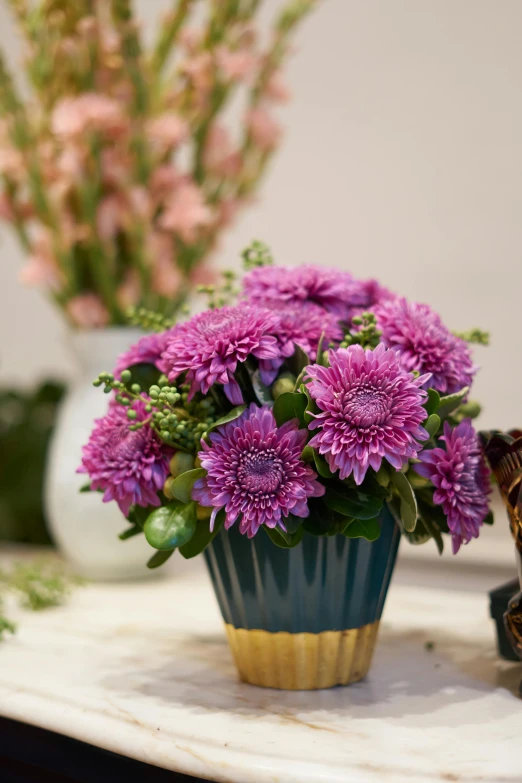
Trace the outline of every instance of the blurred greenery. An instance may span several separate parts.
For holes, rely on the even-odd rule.
[[[47,532],[43,504],[43,485],[48,444],[55,421],[59,403],[64,393],[64,387],[60,382],[46,381],[30,392],[13,389],[0,389],[0,540],[38,544],[50,544],[51,540]]]

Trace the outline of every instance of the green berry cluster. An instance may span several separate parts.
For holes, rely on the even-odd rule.
[[[257,267],[267,266],[273,264],[273,257],[271,252],[267,245],[255,239],[241,254],[245,270],[250,270]]]
[[[197,292],[201,294],[206,294],[208,298],[207,304],[209,309],[213,309],[225,306],[231,304],[232,300],[238,295],[239,290],[235,285],[236,274],[231,270],[226,270],[222,272],[224,280],[222,286],[206,285],[201,285],[196,288]]]
[[[489,332],[483,331],[478,328],[474,328],[466,332],[454,332],[455,336],[460,338],[471,344],[476,344],[486,346],[488,346],[490,342],[490,336]]]
[[[158,312],[153,311],[141,307],[128,309],[127,316],[128,321],[133,325],[141,327],[146,331],[158,332],[162,332],[173,327],[175,322],[171,319]]]
[[[365,312],[360,315],[353,317],[351,321],[354,328],[346,333],[340,345],[341,348],[346,348],[352,345],[360,345],[364,348],[374,348],[379,344],[382,333],[377,328],[375,315],[370,312]]]
[[[209,399],[199,399],[188,402],[189,387],[183,384],[179,390],[174,386],[165,385],[161,386],[151,386],[149,393],[156,408],[152,417],[152,425],[164,442],[190,452],[196,451],[201,438],[205,436],[209,428],[217,418],[216,411],[213,401]]]
[[[179,449],[190,452],[195,452],[202,437],[205,437],[209,428],[219,416],[213,400],[199,396],[188,402],[189,386],[185,385],[178,387],[169,384],[168,379],[162,375],[156,384],[151,386],[144,396],[140,384],[131,382],[131,372],[127,369],[121,373],[120,379],[116,380],[112,374],[103,371],[93,383],[97,387],[104,386],[104,393],[115,392],[115,401],[126,408],[130,431],[136,431],[146,425],[151,426],[165,443]],[[145,405],[145,412],[151,415],[141,422],[136,421],[137,414],[132,406],[136,400],[141,400]]]

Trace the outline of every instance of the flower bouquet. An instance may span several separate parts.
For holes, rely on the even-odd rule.
[[[178,550],[187,559],[204,552],[241,678],[257,685],[296,689],[318,688],[357,681],[367,673],[401,535],[416,544],[432,539],[442,552],[444,534],[450,535],[454,552],[479,534],[482,523],[492,521],[488,507],[489,478],[471,421],[480,408],[467,397],[475,372],[468,341],[486,341],[484,333],[452,334],[428,306],[409,302],[372,280],[358,280],[345,272],[309,266],[291,269],[269,265],[269,251],[257,242],[244,253],[248,269],[235,303],[230,303],[233,286],[229,276],[221,289],[213,291],[210,308],[175,326],[152,314],[142,313],[143,321],[162,330],[144,338],[119,360],[113,374],[102,373],[94,383],[110,394],[108,414],[97,422],[84,451],[80,471],[89,474],[89,488],[103,492],[103,501],[115,501],[130,523],[121,539],[143,534],[155,552],[148,565],[154,569]]]
[[[95,328],[126,323],[125,310],[141,304],[170,314],[180,310],[191,288],[206,280],[202,266],[237,212],[250,201],[279,141],[280,129],[272,108],[289,97],[280,76],[295,28],[313,6],[314,0],[283,0],[265,43],[261,38],[257,17],[260,1],[176,0],[160,25],[155,42],[146,48],[129,0],[53,0],[8,0],[26,47],[25,68],[32,94],[23,100],[0,54],[0,216],[13,227],[28,257],[21,280],[44,287],[75,327]],[[231,101],[241,109],[236,128],[224,119]]]

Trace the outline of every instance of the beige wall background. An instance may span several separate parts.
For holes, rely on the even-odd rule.
[[[492,332],[492,347],[476,351],[482,369],[476,384],[476,396],[485,403],[481,426],[506,427],[522,423],[521,385],[522,327],[518,317],[522,287],[522,152],[522,2],[518,0],[325,0],[301,30],[296,53],[287,72],[294,101],[281,112],[287,134],[258,201],[227,236],[218,259],[223,266],[236,265],[239,252],[254,236],[268,241],[281,263],[313,262],[348,269],[357,275],[374,276],[413,299],[429,302],[455,330],[477,325]],[[61,318],[37,291],[24,289],[17,282],[22,257],[12,236],[3,228],[0,234],[0,382],[28,383],[47,374],[69,376],[74,369],[62,343],[64,330]],[[4,2],[0,6],[0,43],[15,65],[20,50]],[[148,29],[169,0],[143,0],[137,4]],[[264,14],[268,18],[282,0],[266,0]]]

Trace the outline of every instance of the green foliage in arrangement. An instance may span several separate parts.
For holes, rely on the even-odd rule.
[[[43,482],[48,443],[54,425],[58,405],[64,393],[64,385],[54,382],[42,383],[34,392],[25,392],[14,389],[0,389],[0,540],[49,545],[50,541],[46,528],[43,504]]]
[[[392,515],[405,538],[417,545],[432,539],[442,553],[445,535],[451,535],[454,552],[477,535],[481,525],[492,521],[488,512],[489,478],[472,421],[480,412],[480,405],[468,397],[476,369],[467,343],[487,344],[486,333],[476,329],[461,335],[452,334],[428,306],[410,303],[372,281],[357,281],[347,273],[310,266],[295,270],[274,267],[271,251],[257,240],[242,254],[247,274],[238,292],[232,274],[226,273],[222,283],[204,287],[210,307],[177,327],[143,310],[139,322],[156,333],[123,357],[129,368],[116,374],[103,373],[93,382],[114,398],[107,419],[93,431],[84,468],[113,497],[129,496],[119,502],[131,526],[120,535],[123,540],[141,533],[156,552],[148,562],[151,569],[160,566],[177,550],[188,559],[201,553],[221,528],[237,524],[244,535],[266,534],[280,548],[298,547],[304,535],[378,539],[385,510]],[[105,427],[111,434],[111,449],[121,441],[121,471],[108,478],[113,468],[104,457]],[[157,353],[147,369],[140,364],[145,349]],[[152,465],[163,477],[151,489]],[[137,433],[132,446],[126,436]]]

